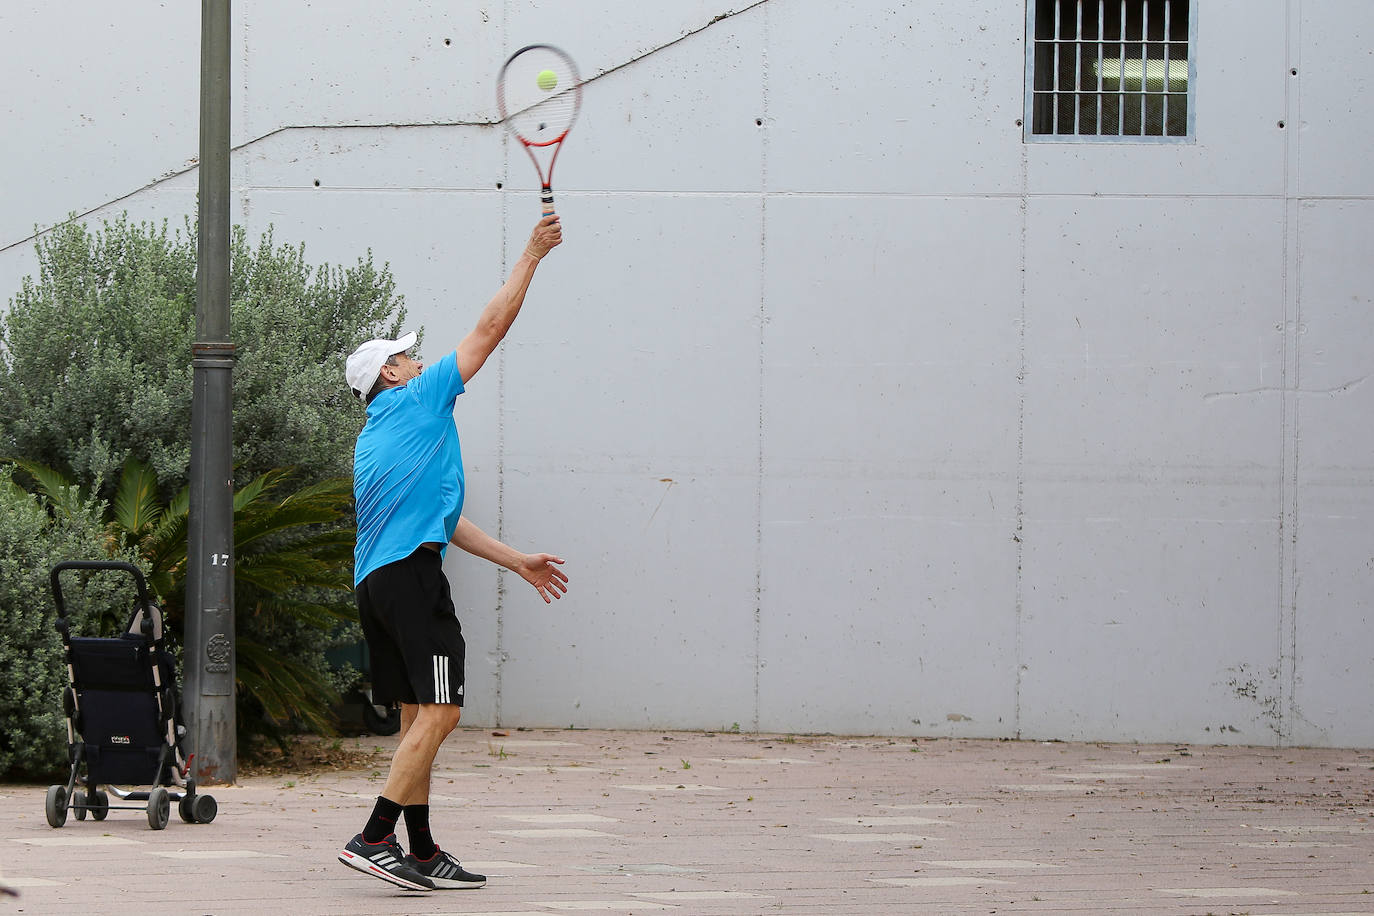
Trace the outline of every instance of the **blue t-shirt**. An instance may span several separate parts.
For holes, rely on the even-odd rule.
[[[465,485],[459,439],[453,417],[456,398],[465,390],[453,351],[406,384],[380,392],[367,407],[367,421],[355,445],[354,479],[357,525],[355,556],[355,586],[376,568],[407,557],[425,541],[446,546],[459,520],[464,501]]]

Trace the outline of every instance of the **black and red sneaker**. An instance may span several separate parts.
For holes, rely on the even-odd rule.
[[[485,884],[486,876],[469,872],[462,867],[459,861],[449,854],[437,848],[435,854],[429,859],[423,860],[412,854],[408,854],[406,858],[407,864],[415,871],[432,882],[436,889],[480,888]]]
[[[416,870],[408,861],[408,857],[399,844],[394,833],[377,843],[367,843],[359,833],[349,841],[338,857],[339,861],[348,866],[406,889],[417,891],[431,891],[435,889],[435,883]]]

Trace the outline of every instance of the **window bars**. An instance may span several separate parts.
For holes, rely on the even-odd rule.
[[[1190,48],[1196,30],[1189,0],[1028,0],[1027,27],[1028,43],[1025,135],[1027,140],[1123,141],[1184,140],[1194,137],[1192,100],[1195,77]]]

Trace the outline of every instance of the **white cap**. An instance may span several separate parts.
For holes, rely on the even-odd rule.
[[[415,345],[417,338],[416,332],[408,332],[395,340],[377,339],[370,340],[360,346],[346,359],[346,376],[348,384],[359,399],[365,399],[378,379],[382,367],[391,356],[404,352]]]

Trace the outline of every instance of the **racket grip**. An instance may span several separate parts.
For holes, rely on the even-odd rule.
[[[553,196],[552,191],[550,186],[546,185],[541,189],[542,215],[547,216],[554,214]]]

